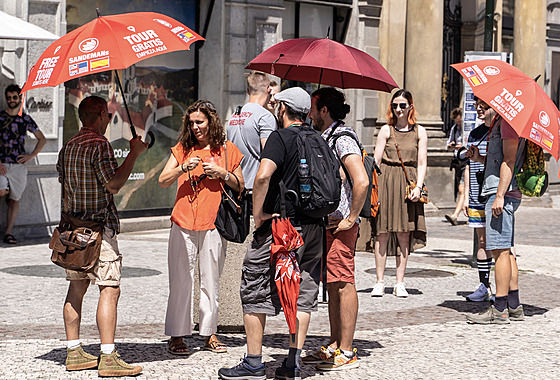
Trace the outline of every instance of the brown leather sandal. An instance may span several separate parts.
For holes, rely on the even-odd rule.
[[[217,337],[215,335],[211,335],[207,340],[203,348],[203,350],[212,351],[210,352],[219,353],[226,353],[227,351],[227,345],[219,341]]]
[[[168,340],[167,344],[167,348],[168,352],[174,355],[188,355],[191,353],[182,339],[175,341],[171,339]]]

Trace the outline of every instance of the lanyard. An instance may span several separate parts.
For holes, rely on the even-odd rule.
[[[288,128],[294,126],[300,126],[304,123],[300,121],[295,121],[297,122],[294,122],[290,124],[285,128]]]

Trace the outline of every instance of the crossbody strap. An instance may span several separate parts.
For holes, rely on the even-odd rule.
[[[399,159],[401,163],[402,168],[404,172],[407,183],[409,183],[410,182],[405,168],[404,163],[402,159],[397,141],[393,130],[394,128],[394,126],[390,126],[391,134],[391,135],[393,138],[396,148]]]

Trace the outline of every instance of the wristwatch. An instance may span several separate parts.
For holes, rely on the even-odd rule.
[[[229,170],[224,178],[224,181],[228,181],[230,177],[230,173]]]

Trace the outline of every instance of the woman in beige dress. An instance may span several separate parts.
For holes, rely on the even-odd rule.
[[[380,207],[375,223],[375,255],[377,282],[374,286],[371,295],[381,297],[385,292],[384,273],[388,254],[396,256],[396,282],[392,293],[398,297],[408,297],[404,282],[404,277],[409,253],[426,245],[426,230],[423,203],[419,202],[421,188],[425,178],[427,166],[427,134],[425,129],[416,123],[416,113],[411,93],[403,88],[393,93],[387,114],[388,123],[381,128],[378,136],[374,154],[376,161],[381,163],[380,167],[382,174],[379,178],[379,195]],[[410,199],[406,199],[406,177],[397,150],[397,144],[408,178],[417,184],[412,191]]]

